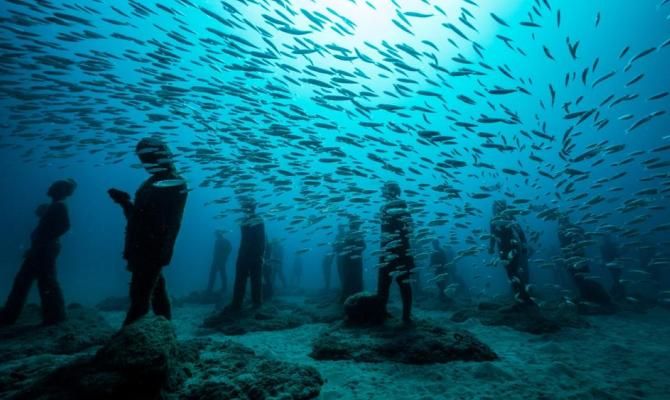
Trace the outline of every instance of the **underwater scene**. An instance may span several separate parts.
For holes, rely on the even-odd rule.
[[[0,295],[0,399],[80,400],[224,400],[641,399],[670,400],[670,0],[0,0]]]

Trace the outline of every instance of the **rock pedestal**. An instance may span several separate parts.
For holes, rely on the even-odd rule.
[[[383,362],[387,361],[410,364],[424,364],[445,363],[453,361],[491,361],[499,357],[485,344],[466,331],[445,328],[429,321],[418,321],[410,324],[406,324],[396,320],[389,320],[382,325],[363,327],[342,323],[334,324],[314,341],[311,357],[318,360],[352,360],[362,362]]]
[[[382,324],[386,317],[385,307],[381,299],[375,294],[363,292],[352,295],[345,301],[344,308],[347,323],[354,325],[375,325]]]
[[[580,328],[590,325],[579,316],[575,307],[570,307],[566,304],[549,304],[541,308],[536,306],[521,306],[514,304],[491,302],[482,302],[475,308],[468,308],[457,311],[452,315],[451,320],[455,322],[463,322],[470,318],[475,318],[480,320],[482,324],[492,326],[507,326],[516,330],[533,334],[545,334],[557,332],[564,327]]]
[[[124,328],[118,333],[92,357],[83,357],[54,371],[25,390],[8,398],[12,400],[115,400],[212,399],[241,400],[274,398],[281,399],[307,400],[317,397],[324,382],[318,372],[313,368],[258,356],[250,349],[230,341],[214,341],[210,339],[199,339],[178,343],[171,322],[161,317],[147,316]]]

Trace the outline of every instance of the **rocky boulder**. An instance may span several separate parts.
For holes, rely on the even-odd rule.
[[[148,400],[160,398],[163,387],[168,380],[172,361],[177,353],[177,341],[170,322],[161,317],[146,317],[120,331],[103,347],[92,358],[84,357],[55,371],[31,387],[15,396],[14,399],[58,400],[63,399],[99,399],[103,400],[139,398]]]
[[[386,317],[386,314],[383,302],[376,294],[364,292],[352,295],[345,301],[344,310],[346,317],[346,322],[353,325],[378,325],[383,323]]]
[[[260,308],[256,309],[250,308],[246,308],[242,310],[232,310],[227,307],[204,320],[203,326],[205,329],[219,332],[228,335],[242,335],[249,332],[266,331],[272,331],[292,329],[307,323],[311,323],[311,317],[292,306],[290,307],[279,304],[267,303]]]
[[[453,361],[488,361],[498,359],[496,353],[469,332],[442,327],[430,321],[417,321],[409,325],[392,319],[381,325],[363,327],[342,323],[334,324],[315,340],[310,357],[319,360],[352,360],[362,362],[384,362],[388,361],[409,364],[426,364],[445,363]]]
[[[324,382],[317,370],[312,367],[304,367],[290,363],[257,356],[253,350],[231,341],[220,342],[204,341],[197,344],[200,349],[198,360],[189,365],[187,374],[191,377],[182,385],[184,388],[179,395],[179,399],[220,400],[279,399],[304,400],[317,398]]]
[[[211,339],[197,339],[178,343],[171,323],[161,317],[147,316],[124,328],[116,334],[98,351],[72,358],[64,365],[20,388],[4,391],[0,380],[0,397],[15,400],[110,400],[127,399],[160,400],[223,399],[229,400],[278,399],[309,400],[318,397],[324,381],[315,369],[256,355],[253,350],[230,341],[215,341]]]
[[[517,304],[501,302],[482,302],[476,307],[472,307],[460,310],[452,314],[451,321],[456,322],[464,322],[470,318],[479,319],[482,324],[490,326],[507,326],[516,330],[537,335],[557,332],[564,327],[580,328],[590,326],[587,322],[580,317],[576,308],[565,303],[559,304],[545,304],[541,307],[535,306],[521,306]]]
[[[77,304],[70,304],[67,309],[67,320],[59,324],[46,326],[42,325],[40,308],[34,305],[27,306],[16,324],[0,328],[0,359],[4,362],[36,355],[52,354],[57,355],[68,355],[75,354],[106,342],[114,331],[96,311]]]

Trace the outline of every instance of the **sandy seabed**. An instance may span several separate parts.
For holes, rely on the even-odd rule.
[[[450,313],[416,310],[416,318],[429,318],[470,331],[498,354],[501,359],[491,362],[457,362],[421,366],[390,363],[360,363],[349,361],[316,361],[309,357],[312,341],[327,328],[327,324],[310,324],[284,331],[248,333],[241,336],[229,336],[207,333],[214,340],[232,340],[254,349],[258,354],[281,360],[315,367],[326,381],[319,398],[324,400],[347,399],[420,400],[445,399],[670,399],[670,311],[655,308],[644,315],[625,313],[612,316],[588,317],[591,327],[580,329],[564,329],[557,333],[539,336],[516,331],[509,328],[484,326],[473,318],[459,325],[449,321]],[[174,309],[174,323],[180,340],[197,337],[203,333],[200,327],[204,319],[213,309],[208,306],[187,306]],[[120,325],[123,315],[117,312],[108,312],[103,315],[114,326]]]

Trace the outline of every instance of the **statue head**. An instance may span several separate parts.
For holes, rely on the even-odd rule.
[[[72,195],[77,186],[76,182],[72,179],[67,179],[63,180],[59,180],[53,183],[49,188],[47,194],[50,197],[55,201],[60,201]]]
[[[145,169],[151,174],[154,175],[162,172],[166,172],[174,170],[174,162],[172,159],[172,155],[166,143],[160,139],[153,137],[149,137],[140,140],[136,147],[136,152]]]
[[[493,215],[497,215],[501,213],[507,209],[507,204],[505,200],[497,200],[493,202]]]
[[[240,198],[240,205],[242,209],[242,211],[246,214],[252,214],[255,212],[257,204],[255,200],[251,197],[246,196]]]
[[[388,181],[383,185],[382,189],[382,193],[385,199],[390,200],[396,199],[400,196],[401,192],[401,190],[399,184],[395,182],[391,181]]]

